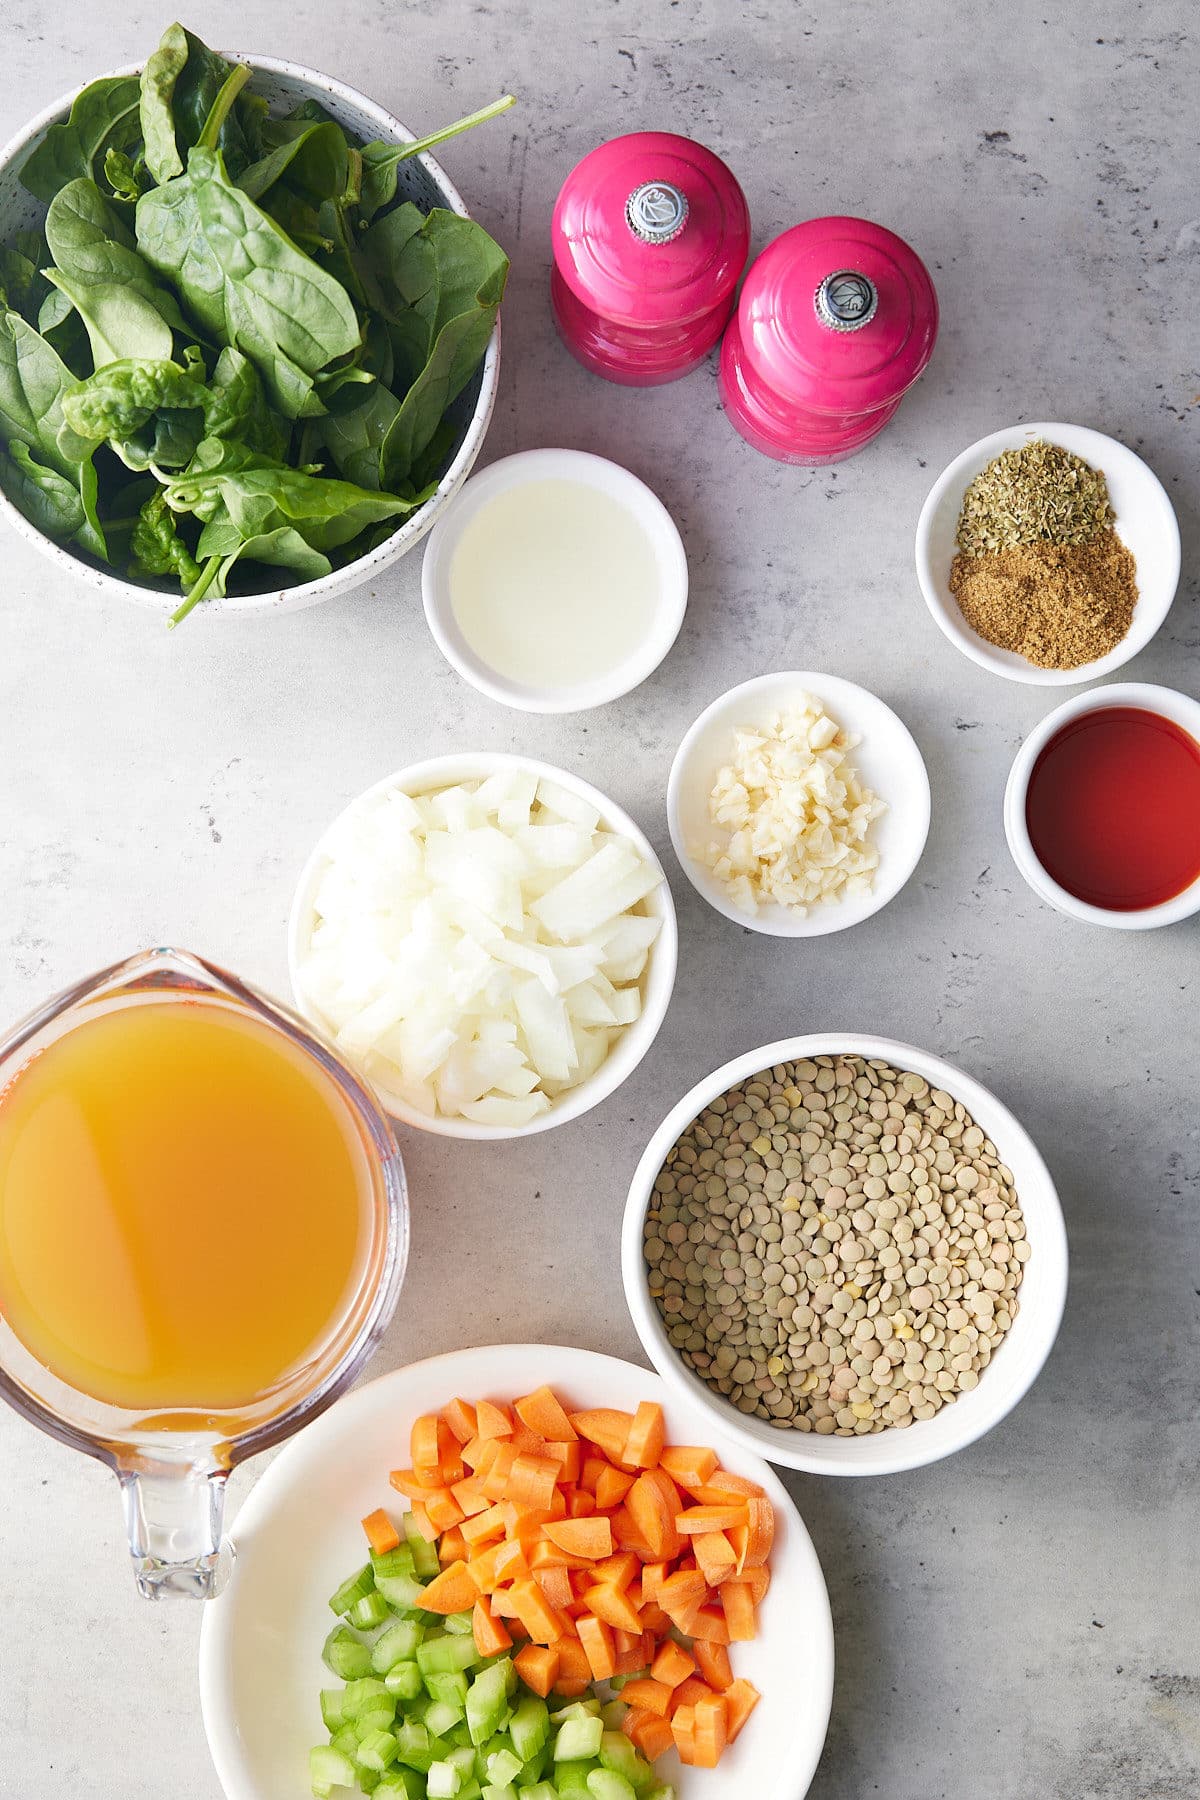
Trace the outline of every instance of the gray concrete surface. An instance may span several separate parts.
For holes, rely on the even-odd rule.
[[[1193,1800],[1200,1791],[1196,1391],[1200,1331],[1200,1141],[1196,1118],[1198,925],[1128,936],[1080,928],[1038,905],[1009,864],[999,811],[1008,762],[1049,698],[993,679],[954,653],[927,617],[912,573],[911,534],[926,487],[954,452],[1016,418],[1062,418],[1100,427],[1141,449],[1173,495],[1184,532],[1185,582],[1167,627],[1130,673],[1200,692],[1197,285],[1200,281],[1194,10],[1183,0],[812,5],[776,0],[443,0],[425,6],[362,0],[196,0],[187,20],[214,42],[296,58],[358,84],[416,126],[433,126],[512,86],[520,111],[448,149],[446,167],[513,257],[500,403],[485,455],[559,442],[613,455],[652,481],[679,519],[692,565],[692,603],[677,649],[644,689],[584,719],[528,719],[486,703],[442,664],[421,619],[416,556],[371,590],[267,626],[196,619],[179,635],[63,581],[10,533],[0,546],[0,1014],[11,1019],[75,975],[151,941],[177,940],[284,991],[284,922],[294,876],[314,836],[349,795],[427,749],[521,747],[585,772],[645,824],[670,866],[683,930],[677,998],[656,1049],[627,1087],[573,1128],[498,1150],[409,1138],[416,1255],[378,1371],[427,1352],[498,1337],[560,1340],[637,1355],[616,1272],[619,1213],[639,1149],[676,1096],[719,1060],[794,1030],[862,1026],[940,1051],[992,1085],[1028,1124],[1060,1181],[1074,1252],[1072,1293],[1057,1353],[1018,1413],[958,1460],[878,1483],[790,1482],[828,1572],[840,1658],[833,1721],[813,1800]],[[758,245],[800,217],[865,211],[909,237],[934,269],[945,320],[935,362],[884,438],[837,472],[793,471],[758,458],[724,424],[710,372],[655,392],[620,391],[584,375],[555,339],[546,298],[548,212],[560,181],[598,140],[640,126],[692,132],[727,157],[745,183]],[[662,800],[672,750],[694,714],[731,681],[783,666],[826,668],[871,685],[908,720],[930,764],[935,806],[927,856],[901,898],[859,930],[805,944],[747,936],[704,907],[670,862]],[[193,1670],[198,1613],[135,1600],[111,1479],[4,1414],[0,1422],[0,1794],[9,1800],[219,1800],[201,1732]],[[142,0],[64,8],[30,0],[4,13],[0,133],[91,73],[143,53],[166,17]]]

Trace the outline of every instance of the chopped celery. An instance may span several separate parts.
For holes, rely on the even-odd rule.
[[[586,1787],[593,1800],[637,1800],[635,1788],[624,1776],[611,1769],[601,1768],[590,1773],[587,1778]]]
[[[356,1727],[352,1724],[347,1724],[333,1734],[330,1741],[331,1747],[352,1761],[356,1755],[360,1738]]]
[[[412,1576],[415,1572],[413,1554],[411,1549],[407,1543],[403,1543],[395,1549],[382,1553],[371,1552],[371,1567],[377,1581],[380,1576],[391,1577],[402,1575]]]
[[[347,1681],[370,1675],[371,1669],[371,1648],[343,1623],[333,1628],[326,1639],[322,1654],[326,1664],[334,1674]]]
[[[425,1579],[431,1579],[441,1571],[435,1542],[424,1538],[419,1531],[411,1514],[406,1514],[403,1522],[406,1541],[412,1554],[415,1573]]]
[[[362,1792],[367,1795],[372,1795],[382,1779],[381,1773],[356,1762],[355,1767],[357,1783]]]
[[[372,1667],[378,1675],[385,1676],[397,1663],[413,1660],[423,1638],[423,1628],[416,1620],[395,1620],[383,1630],[372,1647]]]
[[[446,1761],[439,1761],[432,1764],[427,1775],[427,1790],[428,1800],[452,1800],[458,1795],[461,1785],[461,1773]]]
[[[369,1733],[359,1745],[356,1762],[366,1769],[381,1772],[387,1769],[397,1756],[397,1739],[391,1732],[380,1729]]]
[[[391,1576],[378,1576],[376,1584],[377,1591],[393,1609],[403,1613],[419,1610],[424,1588],[422,1581],[410,1573]]]
[[[553,1784],[560,1800],[593,1800],[588,1784],[589,1776],[596,1766],[593,1760],[589,1759],[555,1763]]]
[[[383,1624],[389,1618],[389,1606],[385,1597],[379,1592],[374,1590],[354,1602],[348,1615],[351,1624],[361,1630],[372,1630]]]
[[[550,1730],[548,1709],[545,1700],[532,1693],[525,1693],[519,1700],[508,1727],[515,1753],[527,1763],[539,1754],[548,1741]]]
[[[559,1729],[554,1745],[554,1759],[556,1764],[567,1762],[593,1759],[598,1756],[603,1734],[603,1725],[598,1717],[575,1717],[566,1719]]]
[[[627,1703],[617,1700],[613,1700],[601,1708],[601,1717],[607,1731],[619,1730],[623,1719],[628,1711]]]
[[[482,1789],[482,1800],[518,1800],[518,1793],[516,1788],[510,1784],[504,1784],[486,1783]]]
[[[646,1795],[646,1800],[676,1800],[676,1790],[672,1784],[662,1783],[654,1786]]]
[[[410,1701],[415,1699],[425,1690],[419,1667],[415,1662],[406,1661],[395,1664],[384,1677],[386,1689],[400,1701]]]
[[[431,1672],[423,1676],[425,1688],[432,1700],[456,1705],[460,1717],[465,1713],[468,1684],[466,1673],[457,1670],[446,1672]]]
[[[487,1756],[487,1775],[492,1784],[502,1786],[513,1783],[524,1767],[523,1761],[512,1751],[505,1747]]]
[[[653,1784],[653,1770],[626,1736],[621,1731],[605,1730],[601,1740],[599,1758],[603,1769],[618,1774],[637,1793],[642,1793]],[[625,1796],[617,1796],[614,1800],[625,1800]],[[598,1800],[609,1800],[603,1794]]]
[[[355,1722],[370,1708],[381,1702],[387,1703],[394,1715],[395,1705],[388,1695],[384,1682],[373,1675],[348,1682],[343,1692],[343,1722]]]
[[[481,1659],[472,1637],[443,1635],[435,1637],[428,1637],[416,1647],[415,1657],[423,1675],[451,1673],[468,1669],[479,1663]]]
[[[375,1789],[376,1800],[426,1800],[426,1786],[423,1777],[412,1769],[393,1767]]]
[[[346,1721],[345,1703],[346,1688],[338,1689],[322,1689],[320,1693],[320,1702],[323,1720],[327,1730],[333,1735]]]
[[[599,1718],[601,1713],[601,1704],[598,1700],[590,1699],[571,1701],[565,1706],[550,1714],[551,1723],[560,1724],[567,1720],[594,1717]]]
[[[427,1729],[434,1737],[446,1737],[463,1717],[462,1709],[450,1702],[433,1701],[426,1709],[424,1722]]]
[[[329,1601],[330,1608],[339,1615],[347,1614],[353,1605],[362,1598],[373,1591],[375,1583],[373,1567],[368,1563],[340,1586],[331,1597]]]
[[[424,1773],[437,1758],[437,1753],[433,1747],[434,1741],[424,1723],[410,1720],[401,1725],[396,1734],[398,1760],[410,1767]]]
[[[313,1793],[317,1800],[327,1800],[335,1787],[353,1787],[356,1783],[355,1769],[349,1759],[330,1745],[314,1747],[310,1752],[310,1777]]]
[[[555,1789],[549,1782],[540,1782],[532,1786],[523,1787],[518,1790],[518,1800],[560,1800]]]
[[[503,1729],[508,1720],[508,1677],[512,1667],[511,1662],[499,1661],[479,1671],[469,1689],[466,1698],[466,1716],[472,1743],[480,1747]]]
[[[445,1630],[452,1635],[469,1635],[473,1633],[473,1619],[470,1611],[446,1616],[445,1621]]]

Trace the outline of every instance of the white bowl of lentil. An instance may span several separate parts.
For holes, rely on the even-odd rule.
[[[747,1449],[779,1464],[819,1474],[858,1476],[887,1474],[929,1464],[966,1447],[999,1423],[1014,1408],[1036,1378],[1049,1355],[1061,1321],[1067,1287],[1068,1253],[1063,1217],[1053,1181],[1034,1143],[1009,1110],[977,1081],[937,1057],[915,1047],[887,1039],[832,1032],[783,1040],[737,1057],[697,1085],[679,1101],[652,1138],[636,1170],[628,1196],[622,1235],[622,1269],[627,1301],[644,1350],[666,1381],[679,1392],[707,1410],[717,1426]],[[668,1198],[667,1207],[676,1211],[673,1219],[663,1217],[661,1177],[670,1176],[667,1162],[680,1140],[695,1124],[715,1142],[711,1126],[723,1116],[713,1106],[761,1078],[765,1092],[749,1096],[759,1107],[740,1123],[765,1131],[761,1118],[773,1087],[780,1094],[774,1104],[786,1108],[786,1117],[772,1113],[773,1137],[782,1136],[787,1153],[797,1153],[805,1176],[824,1179],[821,1170],[809,1167],[807,1157],[818,1155],[805,1133],[820,1138],[848,1122],[854,1142],[853,1117],[835,1121],[831,1115],[781,1098],[784,1090],[801,1093],[794,1083],[828,1086],[823,1067],[833,1073],[832,1092],[839,1091],[839,1074],[853,1105],[856,1093],[849,1082],[846,1063],[855,1058],[877,1073],[876,1087],[887,1078],[877,1074],[884,1068],[913,1080],[904,1086],[903,1114],[913,1106],[937,1108],[926,1124],[931,1133],[930,1145],[923,1144],[919,1134],[904,1142],[937,1151],[931,1139],[948,1134],[947,1149],[975,1126],[983,1142],[963,1146],[970,1156],[951,1153],[950,1166],[938,1172],[961,1185],[960,1167],[981,1160],[997,1171],[994,1181],[1000,1192],[1015,1193],[1015,1202],[996,1200],[1005,1215],[994,1222],[1004,1234],[996,1240],[992,1219],[983,1217],[993,1204],[979,1202],[979,1230],[988,1238],[986,1274],[996,1270],[995,1281],[984,1285],[970,1273],[970,1256],[955,1264],[943,1249],[944,1270],[936,1259],[930,1264],[938,1287],[927,1296],[923,1286],[911,1289],[917,1304],[907,1303],[909,1270],[916,1266],[906,1249],[893,1293],[874,1292],[876,1311],[872,1313],[871,1283],[852,1295],[852,1308],[864,1305],[863,1317],[878,1319],[882,1309],[892,1339],[924,1343],[920,1376],[897,1381],[897,1391],[929,1393],[939,1374],[950,1374],[950,1363],[978,1345],[979,1355],[969,1357],[978,1367],[978,1381],[971,1384],[972,1366],[963,1385],[957,1381],[952,1403],[939,1402],[933,1416],[919,1418],[911,1406],[905,1423],[879,1424],[865,1418],[853,1422],[854,1435],[841,1435],[832,1412],[833,1424],[815,1429],[816,1413],[808,1413],[808,1428],[758,1415],[735,1403],[685,1360],[687,1344],[673,1344],[663,1312],[651,1291],[650,1264],[647,1260],[647,1221],[658,1226],[663,1252],[653,1252],[661,1299],[666,1303],[673,1283],[677,1296],[685,1293],[686,1283],[672,1273],[681,1263],[670,1260],[668,1237],[676,1237],[679,1225],[695,1230],[698,1220],[679,1216],[688,1211]],[[755,1254],[760,1238],[770,1252],[769,1240],[783,1247],[782,1210],[769,1202],[765,1188],[757,1210],[767,1212],[763,1220],[738,1192],[739,1172],[734,1169],[725,1200],[704,1195],[718,1239],[700,1237],[719,1258],[719,1243],[738,1251],[734,1275],[738,1285],[754,1279]],[[711,1333],[712,1317],[694,1310],[689,1324],[702,1335],[701,1355],[737,1349],[738,1305],[743,1305],[735,1295],[718,1303],[733,1307],[735,1314],[722,1313]],[[970,1338],[959,1352],[951,1352],[951,1338],[956,1342],[963,1329],[956,1321],[967,1302],[985,1309],[989,1330],[994,1320],[1000,1331],[993,1350],[991,1341],[972,1329],[980,1314],[973,1310],[966,1330]],[[842,1240],[849,1229],[860,1231],[859,1211],[868,1201],[839,1189],[840,1197],[828,1211],[845,1209],[846,1223],[834,1220]],[[961,1200],[935,1216],[943,1222],[938,1230],[960,1234],[975,1214],[969,1205],[957,1225],[953,1223]],[[999,1306],[986,1307],[996,1282],[1007,1288],[1002,1270],[1006,1258],[1016,1278],[1016,1302],[1009,1313],[1010,1291],[999,1291]],[[782,1352],[778,1346],[775,1353],[786,1361],[784,1398],[791,1398],[791,1355],[806,1368],[802,1381],[811,1373],[805,1348]],[[870,1105],[889,1104],[867,1081],[866,1116],[881,1127],[889,1115],[870,1114]],[[895,1158],[897,1170],[911,1152],[881,1149],[888,1134],[881,1130],[875,1139],[876,1153]],[[737,1201],[738,1238],[725,1233],[724,1205]],[[880,1330],[878,1341],[868,1342],[868,1354],[882,1361],[891,1356]],[[845,1298],[845,1270],[829,1271],[824,1285],[843,1288],[841,1306]],[[909,1199],[900,1207],[919,1236],[935,1214],[914,1223]],[[812,1368],[832,1367],[834,1352],[814,1358]],[[912,1359],[903,1349],[897,1362],[903,1377]],[[1007,1224],[1018,1213],[1015,1229],[1024,1233],[1013,1240]],[[897,1220],[895,1243],[900,1246],[905,1227]],[[822,1238],[826,1257],[834,1252],[831,1238]],[[890,1303],[903,1293],[908,1310]],[[796,1264],[803,1280],[810,1264],[806,1261]],[[796,1281],[783,1258],[784,1278]],[[919,1396],[915,1405],[922,1408],[933,1403]],[[887,1384],[872,1384],[872,1393],[883,1392]],[[892,1330],[890,1320],[901,1317],[905,1322]],[[716,1361],[709,1362],[715,1379],[719,1378]],[[954,1322],[938,1324],[954,1310]],[[729,1269],[722,1263],[722,1282],[727,1281]],[[856,1180],[852,1175],[845,1187],[853,1191]],[[838,1314],[834,1308],[826,1314],[830,1322]],[[823,1218],[818,1231],[824,1231],[829,1221]],[[727,1389],[737,1387],[736,1381],[726,1380]],[[826,1182],[820,1198],[828,1194],[830,1183]],[[797,1305],[804,1306],[805,1295],[798,1295]],[[941,1105],[945,1095],[951,1100],[948,1108]],[[885,1200],[893,1198],[889,1181]],[[826,1323],[822,1318],[821,1335],[825,1339]],[[748,1235],[756,1240],[741,1248]],[[909,1098],[918,1083],[921,1091]],[[788,1181],[787,1188],[804,1184]]]
[[[1178,586],[1181,556],[1179,528],[1171,502],[1156,475],[1141,458],[1119,441],[1089,428],[1059,422],[1011,426],[984,437],[955,458],[935,483],[922,508],[916,531],[915,554],[918,580],[929,611],[947,639],[976,664],[1008,680],[1044,686],[1082,685],[1099,679],[1130,661],[1149,643],[1164,622]],[[1104,473],[1114,514],[1113,529],[1135,559],[1138,594],[1129,631],[1108,654],[1071,668],[1040,668],[1018,653],[991,644],[968,625],[950,588],[951,567],[956,551],[956,530],[966,488],[992,460],[1006,451],[1018,449],[1039,438],[1062,447]]]

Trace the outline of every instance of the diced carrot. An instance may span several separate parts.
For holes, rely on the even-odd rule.
[[[498,1586],[489,1597],[489,1600],[493,1613],[508,1620],[519,1622],[518,1618],[517,1605],[513,1598],[513,1587],[509,1586]]]
[[[768,1499],[751,1497],[747,1502],[748,1543],[744,1566],[761,1567],[767,1562],[773,1544],[775,1524],[773,1507]]]
[[[621,1459],[629,1465],[648,1470],[658,1465],[664,1446],[665,1434],[662,1407],[653,1402],[642,1402],[635,1413]]]
[[[422,1502],[414,1500],[410,1508],[410,1514],[414,1527],[424,1539],[431,1543],[436,1541],[439,1535],[438,1531],[432,1524]]]
[[[681,1762],[688,1766],[695,1766],[694,1719],[694,1706],[687,1705],[677,1708],[670,1721],[675,1746]]]
[[[616,1673],[616,1654],[612,1630],[608,1624],[598,1617],[585,1615],[578,1620],[579,1639],[584,1649],[592,1677],[596,1680],[610,1680]]]
[[[546,1537],[553,1543],[572,1554],[596,1561],[611,1556],[613,1550],[611,1526],[607,1517],[585,1517],[548,1523],[545,1528]]]
[[[475,1645],[482,1656],[491,1656],[511,1647],[513,1637],[492,1611],[486,1598],[482,1595],[476,1600],[472,1613],[472,1626]]]
[[[682,1535],[696,1535],[701,1533],[720,1532],[746,1522],[747,1518],[745,1502],[723,1505],[699,1505],[684,1510],[676,1516],[675,1525]]]
[[[528,1454],[544,1456],[546,1451],[546,1441],[538,1434],[529,1430],[525,1425],[517,1421],[508,1440],[519,1454]]]
[[[731,1639],[731,1633],[725,1612],[720,1606],[705,1604],[692,1614],[687,1633],[695,1639],[700,1639],[719,1644],[727,1644]],[[750,1637],[756,1635],[752,1630]]]
[[[461,1454],[465,1467],[470,1468],[480,1478],[485,1474],[488,1465],[485,1458],[489,1453],[488,1446],[493,1445],[500,1440],[486,1440],[478,1435],[461,1447]]]
[[[613,1584],[622,1589],[628,1589],[637,1575],[640,1566],[639,1559],[631,1552],[619,1552],[596,1562],[593,1572],[596,1579]]]
[[[439,1463],[438,1473],[441,1485],[449,1487],[462,1480],[466,1473],[466,1467],[462,1460],[460,1448],[442,1421],[441,1429],[446,1441],[446,1445]]]
[[[688,1602],[695,1605],[704,1605],[708,1595],[707,1584],[699,1571],[680,1569],[665,1577],[658,1586],[657,1601],[668,1613],[675,1606]]]
[[[630,1706],[644,1709],[665,1717],[671,1709],[672,1687],[652,1677],[626,1682],[621,1691],[621,1699]]]
[[[715,1587],[735,1575],[737,1568],[737,1554],[724,1532],[718,1531],[710,1533],[700,1533],[692,1539],[697,1563],[709,1586]]]
[[[641,1626],[639,1614],[631,1604],[626,1593],[612,1583],[599,1583],[588,1590],[584,1596],[589,1611],[612,1626],[622,1628],[640,1636]]]
[[[769,1568],[765,1567],[747,1567],[741,1576],[737,1577],[747,1588],[756,1606],[760,1605],[770,1586],[771,1576]]]
[[[457,1442],[461,1445],[467,1444],[478,1432],[476,1407],[471,1403],[461,1398],[454,1398],[442,1408],[441,1416]]]
[[[661,1467],[646,1471],[637,1477],[627,1496],[626,1506],[637,1530],[650,1549],[651,1555],[644,1560],[671,1559],[679,1554],[683,1546],[676,1522],[681,1512],[679,1492],[669,1476]]]
[[[663,1561],[643,1563],[641,1571],[641,1582],[644,1602],[657,1602],[658,1590],[668,1571],[669,1565]]]
[[[461,1527],[463,1537],[470,1544],[479,1546],[502,1540],[506,1533],[506,1519],[501,1505],[493,1504],[485,1510],[463,1520]]]
[[[452,1484],[451,1490],[465,1517],[473,1517],[485,1511],[490,1504],[473,1475]]]
[[[697,1638],[693,1642],[692,1650],[702,1677],[715,1692],[726,1692],[734,1682],[728,1651],[724,1645]]]
[[[583,1557],[562,1549],[547,1537],[541,1535],[528,1552],[529,1567],[535,1572],[541,1569],[552,1567],[568,1570],[577,1569],[592,1571],[594,1566],[590,1558]]]
[[[590,1684],[591,1674],[587,1654],[582,1642],[577,1635],[564,1637],[555,1641],[554,1647],[560,1657],[560,1675],[572,1679],[583,1678],[585,1684]]]
[[[463,1523],[464,1515],[449,1487],[444,1487],[430,1491],[423,1503],[429,1520],[439,1534]]]
[[[616,1649],[616,1675],[625,1677],[641,1674],[647,1666],[647,1659],[642,1634],[618,1628],[613,1630]]]
[[[704,1503],[719,1503],[721,1497],[735,1495],[746,1498],[764,1498],[763,1490],[760,1485],[750,1479],[718,1467],[704,1485],[710,1492],[704,1496]]]
[[[410,1455],[413,1468],[419,1472],[438,1470],[441,1458],[441,1447],[439,1443],[439,1427],[447,1429],[436,1414],[421,1415],[414,1421],[410,1435]]]
[[[520,1678],[529,1689],[545,1698],[553,1689],[560,1668],[560,1655],[557,1648],[527,1644],[513,1658],[513,1664]]]
[[[622,1722],[622,1729],[643,1757],[651,1763],[671,1749],[675,1741],[670,1722],[648,1711],[633,1709]]]
[[[729,1744],[734,1742],[760,1699],[759,1691],[748,1680],[738,1679],[733,1682],[725,1694],[727,1714],[727,1735]]]
[[[386,1512],[380,1507],[361,1520],[371,1552],[381,1555],[399,1547],[400,1537]]]
[[[550,1459],[526,1453],[518,1453],[512,1463],[505,1487],[505,1497],[519,1506],[549,1508],[557,1483],[558,1465]]]
[[[545,1567],[537,1570],[534,1577],[547,1601],[558,1610],[564,1610],[572,1605],[575,1599],[569,1572],[563,1567]]]
[[[597,1505],[594,1496],[585,1490],[578,1488],[563,1489],[561,1486],[559,1491],[566,1493],[567,1515],[569,1519],[593,1518],[597,1511]]]
[[[517,1610],[517,1615],[535,1643],[549,1645],[564,1635],[564,1621],[555,1608],[548,1603],[535,1579],[524,1579],[513,1583],[510,1592]]]
[[[482,1473],[480,1484],[483,1493],[491,1500],[496,1501],[507,1497],[507,1485],[516,1457],[516,1452],[508,1442],[501,1442],[490,1458],[486,1473]],[[477,1469],[476,1474],[481,1475],[481,1470]]]
[[[547,1441],[569,1442],[576,1439],[577,1434],[561,1402],[548,1386],[543,1386],[515,1402],[515,1412],[526,1426]]]
[[[716,1694],[696,1701],[694,1713],[694,1747],[697,1767],[716,1768],[727,1742],[727,1718],[726,1703],[723,1695]]]
[[[672,1639],[667,1639],[662,1645],[654,1659],[651,1668],[652,1677],[660,1683],[673,1690],[695,1673],[697,1665],[692,1656],[681,1646]]]
[[[730,1642],[751,1641],[757,1633],[755,1604],[749,1586],[743,1581],[728,1581],[719,1589],[722,1608]],[[705,1632],[705,1636],[712,1637],[713,1641],[720,1641],[716,1634]]]
[[[616,1409],[596,1409],[569,1415],[571,1425],[578,1434],[601,1448],[613,1463],[621,1463],[632,1420],[632,1414]]]
[[[499,1584],[496,1572],[496,1559],[499,1546],[494,1545],[469,1556],[467,1566],[480,1591],[491,1594]]]
[[[583,1455],[578,1484],[586,1490],[595,1494],[602,1475],[611,1468],[606,1458],[592,1453]],[[629,1476],[629,1485],[632,1485],[633,1476]]]
[[[443,1568],[453,1561],[466,1560],[470,1553],[470,1548],[463,1537],[461,1528],[453,1527],[441,1534],[437,1547],[439,1560]]]
[[[556,1461],[560,1467],[560,1482],[574,1484],[579,1483],[583,1464],[582,1446],[576,1437],[573,1441],[548,1440],[545,1444],[544,1454]]]
[[[669,1616],[655,1601],[643,1602],[640,1611],[640,1616],[647,1631],[656,1639],[664,1638],[671,1630],[672,1622]]]
[[[480,1592],[465,1563],[453,1562],[426,1586],[421,1595],[421,1606],[423,1610],[444,1615],[471,1610]]]
[[[495,1565],[498,1582],[507,1582],[525,1577],[531,1573],[523,1546],[519,1540],[511,1539],[503,1542],[496,1547]]]
[[[392,1487],[409,1499],[420,1500],[436,1482],[432,1481],[428,1482],[422,1480],[414,1469],[398,1469],[390,1472],[388,1481]]]
[[[511,1436],[513,1427],[512,1418],[507,1408],[481,1399],[476,1406],[478,1435],[485,1440],[499,1437],[504,1438]]]
[[[610,1518],[614,1540],[619,1549],[632,1551],[641,1560],[650,1560],[655,1553],[647,1543],[626,1507],[620,1506],[611,1513]]]
[[[711,1448],[696,1446],[669,1446],[661,1453],[660,1464],[680,1486],[689,1491],[694,1487],[704,1486],[718,1469],[718,1457]]]
[[[594,1490],[598,1509],[605,1511],[610,1511],[616,1508],[626,1497],[633,1484],[635,1477],[606,1463],[598,1476]]]

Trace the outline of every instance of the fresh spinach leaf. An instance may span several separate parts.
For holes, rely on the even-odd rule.
[[[161,285],[134,246],[133,236],[93,180],[77,179],[63,187],[50,206],[46,221],[46,239],[56,267],[46,274],[78,310],[89,332],[95,365],[130,357],[170,359],[174,332],[186,328],[175,297]]]
[[[159,489],[142,507],[132,533],[130,545],[132,573],[150,577],[176,576],[185,592],[201,578],[201,567],[178,532],[177,521],[167,505],[163,491]]]
[[[140,118],[148,168],[158,184],[166,183],[183,172],[186,156],[197,143],[223,85],[235,66],[208,48],[199,38],[175,22],[167,28],[159,45],[146,64],[140,83]],[[218,142],[231,170],[238,173],[257,157],[265,108],[253,97],[242,95],[224,120]]]
[[[59,543],[69,543],[87,529],[87,520],[80,490],[73,481],[38,458],[25,442],[14,438],[0,454],[0,486],[27,519],[47,536]]]
[[[194,410],[203,416],[208,397],[206,386],[196,374],[169,360],[129,359],[110,363],[85,380],[70,386],[62,396],[62,412],[69,426],[82,439],[97,442],[109,439],[121,441],[139,432],[160,409]]]
[[[340,198],[346,191],[349,172],[349,148],[345,134],[335,122],[300,125],[293,134],[244,171],[238,184],[252,200],[259,201],[281,180],[302,200],[314,206]]]
[[[362,487],[375,490],[382,489],[381,464],[383,445],[400,411],[400,404],[390,390],[377,381],[362,403],[344,412],[335,412],[317,422],[322,442],[342,476]]]
[[[98,516],[97,476],[92,458],[93,445],[74,434],[63,416],[63,396],[74,380],[50,344],[20,315],[10,310],[0,315],[0,426],[11,458],[15,442],[24,444],[43,465],[70,479],[80,494],[86,524],[76,540],[93,554],[106,558],[107,552]]]
[[[126,150],[138,139],[139,82],[137,76],[104,78],[89,85],[75,98],[67,121],[51,126],[40,144],[23,163],[19,178],[27,190],[48,205],[62,186],[78,177],[91,177],[103,164],[107,148]]]
[[[190,152],[187,173],[143,196],[137,206],[137,239],[144,258],[179,287],[191,312],[210,334],[245,353],[257,366],[273,403],[289,418],[299,417],[313,402],[311,378],[328,363],[356,348],[360,337],[359,319],[345,289],[295,246],[268,215],[230,181],[220,152],[197,148]]]
[[[400,163],[433,149],[457,135],[497,116],[514,104],[515,96],[506,94],[498,100],[433,133],[401,145],[378,142],[367,143],[362,149],[363,171],[360,210],[361,217],[368,222],[395,198]]]
[[[44,257],[31,258],[17,247],[0,248],[0,301],[19,312],[31,323],[35,323],[48,291],[48,285],[40,270],[40,263]]]
[[[327,552],[351,541],[366,527],[410,512],[413,504],[401,496],[369,491],[351,483],[298,470],[235,445],[226,446],[218,462],[203,444],[196,460],[210,465],[197,472],[195,465],[166,487],[168,503],[176,510],[189,511],[208,522],[225,512],[238,532],[247,537],[284,527],[293,526],[313,548]]]
[[[145,172],[144,157],[140,154],[136,157],[110,147],[106,153],[104,163],[104,176],[116,200],[126,204],[135,204],[146,185],[142,178]]]

